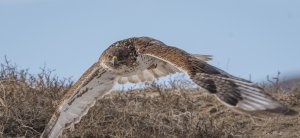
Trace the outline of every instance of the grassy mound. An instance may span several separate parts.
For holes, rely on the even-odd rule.
[[[74,131],[67,129],[63,132],[63,137],[143,137],[147,138],[162,137],[245,137],[300,137],[300,116],[288,117],[257,118],[237,113],[220,104],[214,97],[205,93],[202,89],[190,87],[188,82],[170,81],[171,87],[153,84],[147,85],[145,89],[131,90],[126,92],[122,91],[115,91],[101,99],[96,104],[80,122],[73,127]],[[52,114],[60,99],[73,83],[68,79],[61,79],[51,73],[53,72],[43,69],[38,75],[32,75],[26,70],[22,70],[9,63],[1,64],[0,75],[0,137],[39,137]],[[275,97],[298,111],[300,110],[300,87],[296,84],[282,90],[280,85],[276,82],[276,86],[272,85],[264,85],[267,91],[272,91],[275,87],[277,92],[271,94]]]

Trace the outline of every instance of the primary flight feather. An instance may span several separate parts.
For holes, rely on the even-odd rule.
[[[116,42],[106,49],[96,63],[85,72],[79,80],[75,83],[62,100],[46,127],[41,137],[57,138],[65,128],[80,121],[81,117],[85,115],[91,107],[95,104],[96,100],[102,97],[110,92],[115,84],[135,83],[151,81],[157,78],[178,72],[185,72],[189,77],[195,83],[217,97],[222,103],[231,108],[240,111],[252,114],[271,113],[286,115],[293,115],[297,113],[283,105],[269,95],[265,93],[263,89],[254,84],[249,81],[233,76],[205,62],[212,57],[206,55],[190,54],[178,48],[169,46],[158,40],[148,37],[136,37],[126,39]]]

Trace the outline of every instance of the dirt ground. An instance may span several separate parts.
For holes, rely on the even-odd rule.
[[[266,117],[260,118],[238,113],[229,109],[218,102],[213,96],[209,95],[202,89],[189,87],[187,83],[178,81],[169,82],[172,87],[168,87],[154,84],[147,85],[145,89],[132,90],[128,91],[115,91],[101,99],[96,104],[82,120],[72,128],[65,130],[62,137],[80,137],[121,138],[125,137],[132,138],[177,138],[220,137],[283,137],[287,138],[300,137],[300,116],[287,117],[283,116]],[[57,105],[59,100],[72,84],[68,79],[63,79],[51,74],[53,72],[46,70],[42,70],[40,74],[32,75],[26,70],[21,70],[12,65],[2,65],[0,72],[0,137],[39,137]],[[297,82],[287,88],[283,88],[280,84],[264,85],[266,91],[270,92],[276,90],[277,92],[270,93],[285,104],[300,112],[300,91],[299,82]]]

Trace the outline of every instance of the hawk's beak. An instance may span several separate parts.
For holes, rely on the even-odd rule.
[[[113,65],[116,65],[117,63],[117,57],[115,56],[113,56],[112,61],[111,61]]]

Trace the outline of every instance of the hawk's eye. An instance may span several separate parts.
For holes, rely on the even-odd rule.
[[[108,57],[108,59],[112,59],[113,56],[109,54]]]

